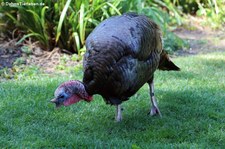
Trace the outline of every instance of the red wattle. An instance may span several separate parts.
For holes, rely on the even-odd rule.
[[[74,95],[73,96],[69,98],[65,101],[63,102],[64,106],[68,106],[75,103],[79,102],[81,100],[78,96]]]

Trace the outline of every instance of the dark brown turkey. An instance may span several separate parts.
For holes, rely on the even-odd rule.
[[[116,115],[116,121],[122,121],[121,107],[121,103],[129,99],[133,95],[146,83],[148,83],[150,88],[150,97],[152,105],[150,112],[151,115],[159,114],[161,116],[154,94],[154,89],[153,76],[156,69],[167,70],[180,70],[170,59],[162,47],[162,40],[160,28],[153,22],[143,15],[138,15],[133,13],[129,13],[119,16],[115,16],[107,19],[98,25],[88,37],[86,41],[86,48],[87,50],[85,54],[83,63],[84,71],[83,82],[77,81],[78,80],[65,82],[58,87],[55,92],[55,98],[51,101],[56,104],[56,108],[62,105],[67,106],[82,100],[90,102],[92,99],[92,95],[99,94],[103,97],[107,104],[115,105],[117,110]]]

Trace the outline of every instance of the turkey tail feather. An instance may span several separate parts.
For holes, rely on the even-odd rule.
[[[160,56],[160,60],[158,68],[160,70],[165,70],[169,71],[172,70],[176,71],[180,71],[180,68],[173,63],[170,59],[166,51],[164,50],[163,50]]]

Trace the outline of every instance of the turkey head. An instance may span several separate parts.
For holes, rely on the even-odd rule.
[[[75,103],[79,102],[80,100],[84,100],[88,102],[90,102],[92,100],[92,96],[87,93],[84,86],[82,82],[76,80],[74,81],[68,81],[63,83],[56,89],[54,94],[55,98],[51,100],[51,102],[56,104],[56,108],[58,108],[62,106],[62,105],[67,106],[68,106]]]

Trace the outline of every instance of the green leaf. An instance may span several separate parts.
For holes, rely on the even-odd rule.
[[[66,13],[68,9],[71,2],[71,0],[68,0],[66,3],[65,7],[64,7],[62,12],[60,16],[59,23],[57,28],[56,41],[55,39],[56,43],[57,43],[61,34],[61,30],[64,19],[66,15]]]
[[[29,33],[31,34],[24,35],[23,38],[22,38],[15,44],[17,45],[21,43],[27,38],[33,36],[43,37],[39,34],[37,33]]]
[[[85,28],[84,17],[84,13],[85,11],[84,6],[85,6],[83,2],[80,7],[80,11],[79,22],[79,31],[80,35],[81,43],[84,44],[85,36]]]
[[[74,31],[73,36],[75,40],[76,46],[78,53],[79,55],[79,50],[81,47],[80,48],[80,43],[79,36],[77,32],[75,32]]]
[[[107,2],[105,3],[110,6],[113,10],[115,10],[118,15],[121,15],[120,11],[113,5],[111,3]]]

